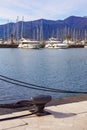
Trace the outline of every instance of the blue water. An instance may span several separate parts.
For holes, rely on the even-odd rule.
[[[41,49],[37,50],[31,49],[30,50],[26,49],[10,49],[4,48],[6,49],[0,49],[0,75],[3,75],[8,77],[26,82],[31,83],[38,85],[61,89],[65,90],[82,91],[87,91],[87,49],[85,48],[65,49]],[[24,99],[30,99],[30,97],[40,94],[46,94],[50,95],[54,98],[70,96],[73,94],[68,94],[54,93],[41,91],[25,88],[11,84],[8,83],[0,80],[0,103],[4,103],[11,102]]]

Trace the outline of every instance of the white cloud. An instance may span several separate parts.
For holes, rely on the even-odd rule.
[[[71,15],[77,15],[82,16],[86,15],[87,12],[86,11],[87,0],[71,0],[73,1],[67,0],[52,0],[54,1],[48,0],[13,0],[15,1],[9,0],[0,0],[0,18],[5,19],[3,18],[8,19],[11,21],[16,21],[17,16],[19,16],[20,20],[22,19],[22,16],[24,16],[25,20],[33,20],[41,18],[52,19],[56,20],[58,19],[62,19]]]

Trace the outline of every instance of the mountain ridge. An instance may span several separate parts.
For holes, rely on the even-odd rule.
[[[66,34],[70,33],[70,35],[72,35],[71,33],[71,29],[74,30],[74,29],[78,31],[78,30],[82,31],[81,30],[85,31],[86,30],[87,32],[87,18],[86,16],[82,17],[78,16],[70,16],[68,17],[63,20],[54,20],[44,19],[40,19],[32,21],[18,21],[18,23],[9,23],[1,25],[0,26],[0,38],[2,38],[4,33],[4,36],[6,39],[11,36],[9,35],[12,33],[13,33],[15,37],[17,32],[18,34],[19,39],[21,37],[22,23],[23,25],[23,37],[25,37],[33,39],[37,39],[38,36],[39,38],[40,39],[45,39],[45,40],[49,38],[50,37],[55,37],[59,34],[56,33],[62,32],[60,33],[61,37],[63,32],[64,33],[65,28],[67,28],[67,33]],[[9,30],[9,34],[8,35],[8,30]],[[69,33],[68,31],[69,29],[70,31]],[[37,37],[37,33],[38,31],[38,35]],[[8,28],[9,25],[9,29]]]

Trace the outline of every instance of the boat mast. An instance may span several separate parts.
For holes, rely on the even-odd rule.
[[[3,34],[3,42],[5,42],[5,25],[4,24],[3,28],[4,26],[3,31],[4,29]]]
[[[19,16],[17,16],[16,25],[16,39],[18,43],[18,30],[19,32],[18,28],[18,24]]]
[[[8,19],[7,28],[7,40],[9,40],[9,21]]]
[[[37,27],[37,42],[39,40],[38,35],[39,32],[38,28],[38,24]]]
[[[43,22],[41,18],[40,30],[40,42],[44,41],[43,40],[43,27],[42,22]]]
[[[22,22],[21,33],[21,40],[23,37],[23,27],[24,19],[24,15],[22,18]]]
[[[84,39],[86,42],[87,38],[87,33],[85,29],[85,37]]]

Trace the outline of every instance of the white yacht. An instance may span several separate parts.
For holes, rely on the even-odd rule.
[[[62,43],[56,43],[58,44],[53,44],[53,48],[64,49],[68,48],[70,46],[68,44]]]
[[[0,44],[3,44],[4,42],[4,40],[2,39],[0,39]]]
[[[68,44],[63,43],[55,38],[51,38],[47,41],[46,42],[45,48],[53,48],[64,49],[69,47]]]
[[[52,37],[50,38],[46,41],[46,44],[56,44],[60,42],[62,42],[57,40],[59,39],[55,38]]]
[[[39,41],[32,40],[23,38],[19,41],[19,46],[17,47],[22,48],[33,49],[37,49],[41,48],[41,45]]]

